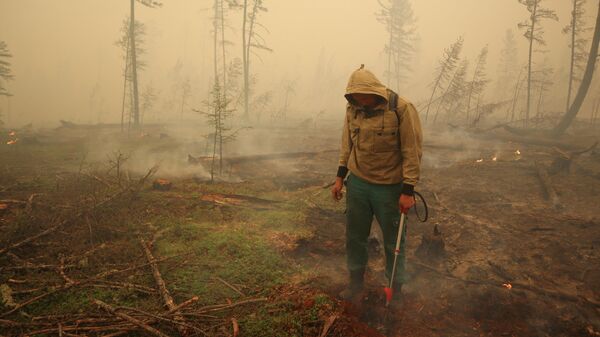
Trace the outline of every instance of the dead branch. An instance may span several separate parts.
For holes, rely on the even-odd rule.
[[[128,315],[117,311],[109,305],[97,299],[93,299],[93,303],[112,314],[129,322],[139,327],[156,336],[163,337],[169,337],[169,336],[139,320]]]
[[[227,282],[221,278],[219,277],[215,277],[216,279],[234,291],[240,295],[240,296],[245,297],[245,294],[242,292],[236,287]]]
[[[27,201],[18,200],[12,199],[2,199],[1,201],[0,199],[0,203],[13,204],[23,205],[23,206],[27,205]]]
[[[520,289],[532,292],[544,296],[548,296],[562,300],[577,302],[585,302],[597,308],[600,308],[600,302],[581,296],[568,294],[560,291],[551,290],[533,286],[531,285],[511,281],[510,283],[513,289]],[[485,285],[496,287],[502,287],[502,283],[489,280],[465,279],[459,277],[449,273],[441,271],[431,266],[415,261],[410,263],[439,275],[448,278],[470,284]]]
[[[169,315],[173,314],[190,305],[198,301],[199,299],[198,295],[193,297],[185,301],[166,312],[165,315]]]
[[[21,241],[4,248],[0,249],[0,256],[8,252],[9,251],[19,247],[33,241],[38,239],[39,238],[47,235],[57,230],[61,227],[65,225],[67,223],[66,219],[58,224],[47,229],[35,235],[25,239]]]
[[[31,242],[36,240],[41,237],[45,236],[59,229],[69,223],[76,220],[80,219],[85,212],[85,211],[81,211],[76,214],[72,217],[64,220],[53,226],[35,235],[1,249],[0,250],[0,257],[9,251]],[[109,197],[97,204],[93,206],[89,209],[87,211],[92,211],[108,203],[118,197],[122,195],[125,191],[119,191],[119,192]],[[24,203],[27,204],[27,202]]]
[[[252,303],[264,302],[268,300],[267,298],[256,298],[254,299],[250,299],[229,304],[213,305],[206,306],[201,308],[196,311],[196,313],[203,313],[219,311],[232,308],[241,305]]]
[[[551,202],[553,207],[561,207],[559,199],[557,194],[552,185],[547,169],[537,162],[535,162],[535,166],[540,180],[546,192],[548,197]]]
[[[0,271],[17,270],[41,270],[56,269],[60,268],[60,265],[36,265],[26,261],[24,265],[12,266],[0,267]],[[73,264],[68,264],[70,265],[64,265],[63,268],[66,267],[70,268],[75,267],[77,266]]]
[[[28,199],[26,206],[26,211],[30,212],[32,210],[33,206],[33,201],[36,196],[43,195],[40,193],[32,193]]]
[[[60,260],[60,264],[58,268],[58,271],[61,276],[65,281],[67,284],[74,283],[75,283],[73,280],[66,275],[65,270],[64,257],[61,257]]]
[[[145,239],[140,238],[140,242],[144,250],[147,259],[149,264],[152,269],[154,278],[164,303],[168,310],[173,310],[176,306],[176,305],[161,275],[157,265],[154,257],[150,249],[144,240]],[[177,328],[182,336],[188,336],[190,331],[178,325]],[[185,323],[184,317],[178,314],[174,316],[175,320],[180,322]]]
[[[58,286],[51,287],[48,291],[40,295],[34,297],[21,303],[14,307],[10,310],[0,314],[0,317],[4,317],[9,315],[33,303],[38,301],[51,295],[59,292],[68,290],[73,287],[85,285],[99,280],[114,275],[146,267],[150,264],[148,263],[138,265],[119,270],[114,269],[108,271],[102,272],[88,279],[75,281],[74,283],[69,283]],[[176,256],[172,256],[170,257],[162,258],[154,261],[154,263],[167,260],[172,258]]]
[[[325,323],[322,331],[319,337],[326,337],[329,332],[329,331],[337,319],[339,315],[340,314],[335,313],[329,317]]]
[[[238,322],[236,318],[231,318],[233,333],[233,337],[237,337],[239,334],[239,326]]]
[[[147,293],[155,293],[156,291],[155,289],[141,285],[136,284],[132,283],[123,282],[105,281],[101,281],[100,284],[119,288],[126,289],[131,289],[142,292]]]
[[[192,325],[176,320],[170,319],[160,315],[153,314],[136,308],[126,307],[121,306],[115,309],[120,310],[126,310],[134,312],[150,318],[152,319],[144,322],[148,324],[153,324],[158,321],[162,321],[170,323],[179,326],[194,330],[197,332],[204,333],[202,330]]]

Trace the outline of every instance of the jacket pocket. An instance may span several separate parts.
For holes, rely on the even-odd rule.
[[[373,131],[373,152],[379,153],[382,152],[394,152],[400,150],[399,137],[399,130],[394,130],[389,131],[385,130],[381,130]]]

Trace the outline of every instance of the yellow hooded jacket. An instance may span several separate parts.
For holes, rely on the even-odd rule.
[[[345,96],[348,101],[344,124],[339,164],[343,172],[345,167],[359,178],[375,184],[389,184],[404,183],[403,193],[412,194],[413,189],[420,177],[420,168],[422,153],[422,131],[419,117],[414,105],[399,96],[396,111],[390,109],[388,101],[391,93],[372,73],[362,67],[354,71],[349,80]],[[354,103],[351,95],[356,93],[374,94],[380,97],[380,103],[369,112]]]

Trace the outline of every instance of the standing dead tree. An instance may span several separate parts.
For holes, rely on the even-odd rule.
[[[401,83],[407,78],[406,73],[411,70],[411,66],[415,51],[414,44],[416,37],[415,18],[409,1],[405,0],[379,0],[380,10],[376,15],[378,20],[385,25],[389,36],[388,41],[384,49],[387,55],[387,68],[386,73],[388,86],[392,86],[392,80],[396,80],[395,89],[399,90]]]
[[[253,50],[257,49],[272,52],[272,49],[266,46],[266,41],[259,32],[258,28],[265,30],[264,26],[259,23],[258,19],[261,12],[267,12],[268,10],[264,5],[262,0],[252,0],[251,4],[249,0],[244,0],[242,5],[243,13],[242,31],[243,65],[244,87],[243,86],[244,108],[244,118],[248,121],[249,111],[249,103],[251,90],[250,67],[250,59],[251,53],[256,56],[258,56]]]
[[[13,55],[9,51],[7,44],[3,41],[0,41],[0,96],[11,96],[6,87],[6,83],[14,78],[12,74],[10,64],[8,60]]]
[[[427,120],[432,103],[435,96],[436,91],[442,87],[450,78],[451,74],[455,68],[460,56],[464,42],[462,35],[456,42],[452,44],[449,48],[445,49],[443,55],[435,72],[435,77],[434,81],[432,85],[432,93],[427,106],[426,114],[425,119]]]
[[[143,127],[144,121],[148,114],[152,110],[157,99],[157,93],[153,86],[148,84],[142,92],[142,106],[140,119],[140,123]]]
[[[554,71],[551,67],[544,67],[537,71],[536,71],[534,83],[535,81],[539,88],[538,90],[539,94],[537,105],[536,119],[541,122],[543,115],[544,95],[548,92],[553,84],[552,78]]]
[[[139,102],[137,102],[137,73],[145,68],[145,63],[140,58],[145,52],[143,47],[145,34],[145,26],[139,21],[135,23],[135,29],[136,42],[135,53],[136,57],[135,64],[135,73],[134,70],[133,53],[131,34],[131,19],[127,18],[123,22],[121,38],[115,44],[122,49],[125,65],[123,75],[124,80],[123,85],[123,92],[121,116],[121,130],[122,132],[126,123],[130,129],[132,120],[135,120],[136,110],[136,104],[138,104],[137,110],[139,114]],[[125,120],[127,114],[127,121]],[[128,111],[126,115],[126,110]]]
[[[563,28],[563,33],[567,34],[571,33],[570,40],[570,47],[571,51],[570,60],[570,67],[568,83],[567,99],[565,111],[568,111],[571,101],[571,97],[574,81],[578,81],[581,79],[575,73],[575,69],[580,73],[584,71],[585,67],[584,63],[587,55],[586,48],[588,41],[589,40],[582,35],[591,29],[585,26],[585,11],[584,7],[587,1],[588,0],[572,0],[573,4],[572,14],[570,24]]]
[[[433,122],[435,123],[438,117],[440,110],[444,108],[448,117],[452,112],[456,113],[460,111],[464,102],[463,98],[467,87],[467,83],[465,80],[469,64],[469,60],[463,60],[456,70],[446,90],[442,95],[435,114]]]
[[[476,61],[472,79],[468,84],[467,104],[466,109],[466,123],[469,124],[470,118],[469,120],[472,99],[475,95],[477,98],[477,105],[476,110],[474,116],[478,116],[479,112],[479,106],[480,98],[484,91],[486,86],[489,81],[486,78],[486,74],[485,69],[487,61],[488,51],[488,46],[485,46],[481,51]]]
[[[600,0],[598,6],[598,11],[594,31],[594,33],[588,58],[586,69],[576,96],[573,102],[557,126],[551,132],[553,136],[557,136],[562,135],[571,124],[579,111],[591,84],[598,56],[600,40]]]
[[[12,74],[10,64],[8,60],[13,55],[9,51],[7,44],[3,41],[0,41],[0,96],[8,97],[12,96],[6,87],[6,83],[14,78]],[[3,123],[1,117],[0,119],[0,127]]]
[[[138,23],[135,18],[135,5],[136,1],[147,7],[153,8],[162,6],[161,3],[151,0],[130,0],[130,13],[127,37],[128,35],[127,51],[128,65],[131,74],[130,79],[132,87],[132,115],[134,127],[139,127],[140,121],[140,111],[138,87],[138,67],[140,66],[138,62],[138,49],[137,44],[139,43],[139,39],[137,35]]]
[[[550,19],[558,21],[558,18],[554,11],[549,9],[543,8],[540,5],[543,0],[517,0],[525,6],[530,14],[529,20],[519,23],[518,27],[525,30],[524,36],[529,41],[528,64],[527,100],[525,123],[525,127],[527,127],[530,115],[531,105],[532,64],[533,60],[534,43],[541,45],[545,45],[545,41],[543,38],[543,30],[541,26],[541,20],[546,19]]]
[[[503,47],[500,53],[500,58],[497,71],[498,73],[496,85],[497,92],[499,93],[499,99],[503,100],[513,96],[512,84],[520,80],[519,68],[521,68],[518,56],[518,49],[513,30],[507,30],[503,43]]]

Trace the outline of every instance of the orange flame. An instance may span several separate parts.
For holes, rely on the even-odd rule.
[[[9,145],[13,145],[17,143],[18,139],[13,139],[15,140],[10,140],[5,144]]]
[[[503,283],[502,286],[510,290],[511,288],[512,290],[512,285],[509,283]]]
[[[14,131],[10,131],[8,135],[11,137],[12,137],[16,136],[16,132]]]
[[[483,159],[479,159],[475,161],[477,162],[475,163],[480,163],[484,161]]]

